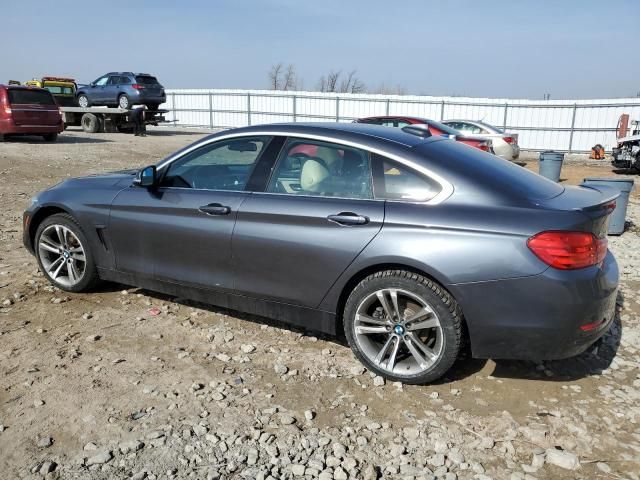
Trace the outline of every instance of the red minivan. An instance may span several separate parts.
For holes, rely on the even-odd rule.
[[[58,134],[64,130],[63,120],[59,109],[51,93],[45,89],[25,86],[5,85],[0,85],[0,142],[9,136],[20,135],[42,135],[46,141],[53,142],[57,139]]]

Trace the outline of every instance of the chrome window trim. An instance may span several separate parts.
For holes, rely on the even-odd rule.
[[[451,183],[439,175],[426,168],[397,155],[362,143],[339,139],[330,136],[299,132],[273,131],[266,131],[258,130],[249,132],[229,133],[210,139],[194,145],[186,150],[172,156],[166,159],[157,165],[158,170],[163,169],[170,164],[195,150],[211,143],[234,138],[249,137],[266,135],[267,136],[277,136],[292,137],[329,142],[343,145],[364,150],[370,153],[374,153],[391,159],[432,179],[441,186],[441,191],[430,200],[418,203],[425,205],[436,205],[441,203],[453,194],[454,188]],[[339,198],[337,197],[324,197],[320,196],[316,198]],[[267,192],[255,192],[258,193],[269,193]]]

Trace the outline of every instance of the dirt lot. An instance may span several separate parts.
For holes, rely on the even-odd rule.
[[[609,242],[622,268],[617,320],[598,349],[566,361],[545,363],[463,360],[436,386],[410,387],[386,383],[365,371],[344,344],[332,338],[318,338],[260,319],[118,285],[106,285],[93,294],[72,295],[53,289],[38,271],[35,261],[21,245],[21,213],[33,194],[68,177],[149,164],[202,136],[202,132],[154,129],[146,139],[126,135],[65,132],[55,145],[36,140],[14,140],[0,146],[0,478],[151,478],[310,478],[333,479],[418,478],[475,479],[640,478],[640,376],[638,353],[640,338],[640,241],[637,226]],[[607,162],[589,162],[574,156],[562,169],[566,183],[578,183],[586,176],[611,176]],[[640,226],[640,199],[635,191],[628,216]],[[534,155],[528,155],[526,168],[537,168]]]

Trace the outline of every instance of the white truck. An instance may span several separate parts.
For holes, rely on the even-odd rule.
[[[640,120],[635,120],[630,122],[629,132],[626,136],[617,139],[618,144],[617,147],[612,149],[612,154],[613,158],[612,165],[617,168],[622,168],[629,169],[633,168],[638,172],[640,172]]]
[[[104,132],[108,133],[121,132],[130,132],[134,128],[130,118],[131,111],[126,109],[105,107],[87,107],[61,106],[60,110],[63,116],[65,127],[70,126],[81,126],[84,131],[88,133],[95,133]],[[169,110],[158,110],[156,111],[146,111],[144,123],[147,125],[152,125],[157,126],[160,122],[164,123],[165,119],[164,115]]]

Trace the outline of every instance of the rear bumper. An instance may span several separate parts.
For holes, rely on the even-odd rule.
[[[614,318],[619,272],[614,256],[609,252],[601,268],[595,267],[571,271],[562,271],[550,268],[541,274],[535,276],[489,282],[453,285],[452,289],[462,306],[469,330],[473,356],[480,358],[546,360],[568,358],[581,353],[587,349],[606,332]],[[589,324],[596,324],[591,330],[584,331],[580,327]]]
[[[36,135],[54,133],[61,133],[64,129],[64,124],[61,117],[60,119],[60,123],[56,125],[17,125],[10,119],[0,119],[0,133],[7,135],[17,134]]]
[[[166,94],[158,95],[160,94],[151,94],[142,90],[135,90],[135,93],[131,94],[130,98],[133,103],[156,103],[160,104],[166,102]]]

